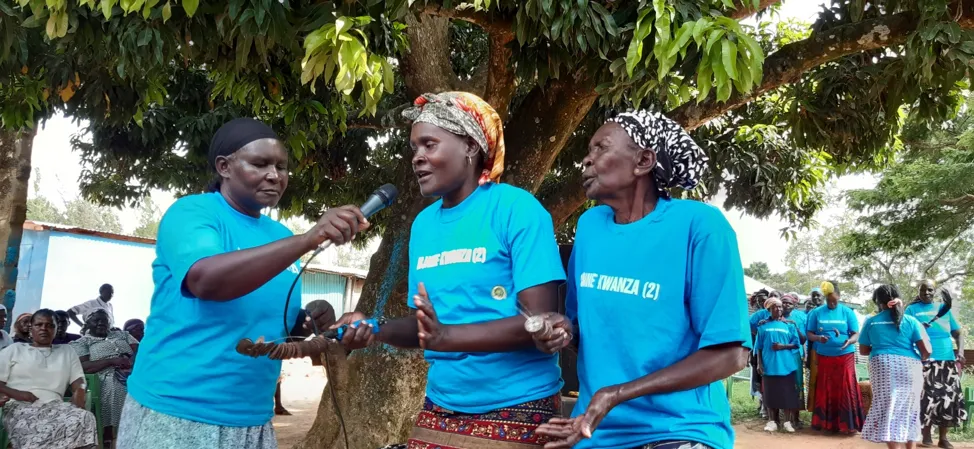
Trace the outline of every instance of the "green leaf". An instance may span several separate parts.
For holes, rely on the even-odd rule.
[[[737,79],[737,46],[728,40],[724,40],[722,43],[722,51],[724,68],[731,79]]]
[[[188,17],[193,17],[199,5],[199,0],[182,0],[182,5],[184,10],[185,10]]]
[[[713,46],[718,42],[720,42],[720,40],[726,32],[724,29],[716,29],[711,32],[708,38],[705,50],[706,53],[710,53]]]
[[[697,78],[697,84],[698,94],[697,99],[698,103],[704,100],[709,94],[713,86],[713,70],[708,62],[708,58],[704,58],[698,69]]]
[[[626,66],[627,74],[631,77],[636,66],[642,58],[643,45],[642,41],[632,41],[629,47],[626,59]]]
[[[676,38],[672,46],[666,54],[667,57],[672,57],[685,48],[684,47],[692,36],[692,32],[695,25],[695,22],[688,22],[683,25],[677,33]]]
[[[145,28],[140,34],[137,42],[137,46],[140,47],[146,46],[151,40],[153,36],[151,29]]]
[[[383,80],[386,93],[390,94],[394,92],[395,83],[394,82],[394,73],[393,68],[386,58],[380,57],[382,65],[383,75]]]
[[[162,12],[162,16],[164,23],[168,21],[171,18],[172,14],[171,4],[168,0],[164,6],[163,5]]]
[[[701,19],[697,20],[695,24],[692,32],[692,36],[695,42],[698,46],[702,46],[704,42],[703,37],[704,37],[704,33],[709,27],[710,23],[702,17]]]

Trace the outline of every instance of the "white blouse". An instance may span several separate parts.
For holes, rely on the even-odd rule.
[[[8,388],[30,392],[38,398],[39,403],[61,401],[69,385],[84,376],[79,356],[69,345],[55,345],[51,348],[36,348],[27,343],[15,343],[0,351],[0,382],[5,382]]]

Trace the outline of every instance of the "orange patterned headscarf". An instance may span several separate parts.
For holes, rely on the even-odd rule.
[[[422,122],[431,124],[461,136],[468,136],[478,143],[485,154],[484,169],[479,180],[481,185],[491,182],[499,182],[504,170],[504,161],[505,147],[503,133],[503,123],[495,110],[479,96],[465,92],[446,92],[438,94],[425,94],[414,100],[414,106],[403,112],[404,117],[414,122]]]

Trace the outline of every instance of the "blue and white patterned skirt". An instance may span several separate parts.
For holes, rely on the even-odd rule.
[[[865,440],[878,443],[920,441],[921,437],[920,409],[923,386],[923,367],[920,360],[903,356],[884,354],[870,357],[869,368],[872,393],[872,403],[862,430],[862,436]]]
[[[129,396],[126,399],[119,426],[116,449],[178,449],[195,448],[218,449],[278,449],[273,424],[269,422],[262,426],[244,427],[227,427],[196,422],[175,417],[154,411],[143,406]]]

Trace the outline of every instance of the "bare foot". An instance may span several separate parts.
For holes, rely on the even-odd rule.
[[[953,449],[952,445],[949,441],[942,439],[938,442],[938,447],[944,449]]]
[[[285,416],[289,416],[292,415],[289,411],[282,406],[279,406],[275,407],[275,415]]]

